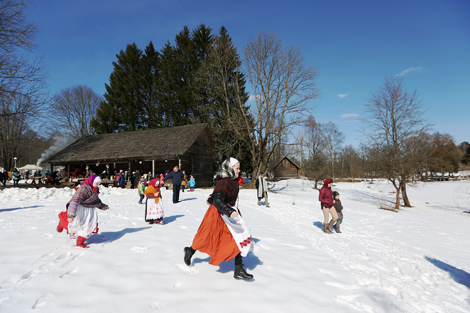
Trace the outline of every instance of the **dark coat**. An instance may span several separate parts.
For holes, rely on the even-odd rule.
[[[343,207],[341,201],[342,200],[337,200],[335,199],[334,207],[335,207],[336,212],[340,213],[342,211]]]
[[[181,185],[182,182],[184,178],[184,173],[183,175],[182,171],[178,171],[178,172],[173,171],[171,172],[165,176],[164,181],[168,180],[166,179],[171,179],[173,185]]]
[[[125,179],[124,180],[124,175],[123,173],[119,173],[118,176],[118,181],[117,181],[120,186],[124,185]]]

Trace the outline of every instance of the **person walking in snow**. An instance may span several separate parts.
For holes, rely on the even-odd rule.
[[[193,192],[195,187],[195,180],[194,176],[190,175],[190,180],[188,182],[190,188],[190,192]]]
[[[319,193],[319,200],[321,203],[321,207],[324,216],[323,229],[325,233],[333,233],[332,226],[336,221],[338,217],[335,209],[334,204],[333,194],[331,188],[333,181],[331,178],[327,178],[324,183]],[[332,219],[328,224],[329,216],[331,213]]]
[[[258,200],[258,206],[262,205],[260,203],[260,202],[262,198],[265,198],[265,203],[266,207],[269,207],[268,199],[268,195],[267,193],[268,191],[267,182],[264,176],[264,174],[260,174],[260,175],[256,181],[257,194]]]
[[[242,257],[254,249],[254,243],[248,228],[244,222],[238,209],[234,207],[238,197],[239,190],[239,186],[236,180],[240,171],[240,163],[235,158],[229,158],[223,162],[215,177],[216,183],[212,194],[207,201],[210,205],[207,211],[194,238],[191,247],[184,247],[184,263],[190,267],[193,254],[197,251],[203,252],[209,254],[211,258],[209,264],[217,266],[223,261],[228,261],[235,258],[235,263],[234,278],[238,279],[249,280],[253,279],[253,275],[246,272],[243,266]]]
[[[20,173],[16,167],[12,173],[12,177],[13,183],[14,186],[18,187],[18,185],[20,178]]]
[[[340,228],[340,224],[342,223],[343,217],[343,212],[342,214],[343,207],[340,199],[340,195],[339,192],[335,191],[333,193],[334,202],[334,206],[336,211],[338,215],[338,217],[335,225],[333,225],[333,229],[337,232],[335,233],[341,233]]]
[[[172,180],[173,188],[173,203],[178,203],[179,201],[179,193],[182,181],[183,181],[184,176],[182,172],[180,171],[178,166],[175,166],[172,172],[171,172],[165,176],[164,181],[168,180],[166,179],[170,179]]]
[[[143,204],[142,200],[143,200],[145,196],[144,192],[146,188],[146,180],[144,176],[142,176],[137,186],[138,186],[138,193],[140,197],[139,204]]]
[[[183,175],[183,179],[181,185],[181,191],[184,192],[185,190],[186,185],[188,185],[188,179],[186,174],[184,170],[182,170]]]
[[[146,201],[145,216],[145,221],[151,224],[155,223],[159,224],[163,224],[164,210],[163,212],[162,198],[159,183],[159,178],[154,178],[149,182],[147,187],[144,192],[145,196],[147,197]]]
[[[59,223],[56,230],[61,233],[65,228],[70,237],[77,237],[76,247],[90,248],[83,243],[93,234],[98,232],[98,216],[95,209],[107,210],[110,208],[100,200],[98,188],[101,182],[101,178],[97,175],[93,174],[86,179],[84,183],[80,186],[71,199],[66,205],[66,211],[59,213]]]

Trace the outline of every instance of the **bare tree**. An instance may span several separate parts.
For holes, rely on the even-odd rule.
[[[323,125],[323,132],[325,136],[325,143],[326,153],[328,157],[328,161],[330,168],[331,176],[335,178],[335,164],[337,160],[337,156],[340,150],[342,144],[344,140],[344,133],[340,132],[336,124],[332,122],[328,122],[327,124]]]
[[[96,113],[103,98],[88,87],[83,85],[78,85],[73,87],[69,87],[62,90],[55,95],[52,100],[51,109],[54,115],[53,123],[56,128],[63,130],[64,133],[68,133],[73,139],[78,139],[84,136],[95,134],[94,130],[91,126],[91,121],[96,117]]]
[[[284,48],[281,39],[267,32],[257,34],[256,38],[249,40],[244,49],[245,64],[247,77],[252,89],[255,105],[250,112],[254,122],[254,128],[250,133],[250,140],[249,151],[252,157],[253,173],[254,178],[258,177],[259,173],[264,172],[273,157],[275,149],[280,143],[283,134],[289,133],[294,125],[301,125],[304,120],[308,102],[318,97],[319,92],[314,82],[318,76],[318,71],[309,66],[305,65],[300,49],[292,47]]]
[[[28,132],[39,114],[42,107],[36,103],[32,102],[28,97],[20,95],[11,95],[0,97],[1,108],[0,115],[0,145],[1,151],[0,160],[3,167],[7,169],[11,169],[13,165],[13,157],[21,158],[20,149],[23,142],[29,141]],[[26,112],[23,114],[11,114],[14,112]]]
[[[315,184],[315,190],[317,187],[319,179],[320,180],[326,176],[328,172],[327,165],[326,156],[324,152],[326,144],[324,130],[321,124],[317,122],[313,116],[309,116],[305,124],[306,131],[307,135],[308,157],[308,161],[306,165],[307,171],[307,175],[312,178],[314,178]]]
[[[35,24],[26,22],[26,1],[22,0],[0,0],[0,96],[4,97],[20,95],[29,98],[29,103],[35,103],[40,102],[44,104],[46,100],[47,94],[45,90],[46,85],[45,80],[45,75],[42,68],[42,61],[39,57],[32,61],[30,54],[33,48],[33,41],[36,30]],[[30,109],[26,106],[17,106],[18,111],[0,112],[1,115],[10,115],[27,113]]]
[[[410,149],[413,145],[413,140],[415,136],[427,128],[422,118],[423,113],[421,101],[418,98],[417,92],[408,93],[403,85],[403,77],[386,78],[383,85],[377,92],[373,93],[370,99],[366,105],[367,110],[370,116],[366,122],[369,127],[366,131],[369,139],[368,146],[373,149],[377,159],[380,172],[383,176],[392,183],[396,191],[396,196],[395,209],[399,209],[400,203],[400,191],[406,192],[406,184],[414,174],[416,170],[413,153],[414,149]],[[404,206],[411,206],[407,197],[404,197]]]

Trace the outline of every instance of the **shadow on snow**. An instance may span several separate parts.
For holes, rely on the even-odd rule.
[[[147,229],[152,227],[142,227],[138,228],[126,228],[122,230],[114,232],[101,232],[100,234],[94,235],[87,239],[87,244],[96,244],[108,242],[112,242],[121,238],[125,235],[128,234],[133,233]]]
[[[450,275],[454,280],[456,282],[463,285],[468,288],[470,288],[470,274],[465,271],[438,260],[425,256],[425,259],[440,269],[449,273]]]
[[[19,210],[32,208],[45,207],[42,205],[37,205],[35,206],[21,207],[5,209],[0,209],[0,212],[5,212]]]

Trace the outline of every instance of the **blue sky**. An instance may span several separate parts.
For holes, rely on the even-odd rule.
[[[381,86],[385,78],[401,75],[408,91],[417,90],[423,103],[426,120],[433,125],[433,130],[452,135],[457,143],[470,140],[470,131],[467,121],[470,117],[470,0],[403,0],[385,1],[379,0],[243,1],[101,0],[45,0],[32,2],[28,17],[38,25],[35,54],[43,56],[51,94],[55,94],[62,89],[80,84],[88,86],[98,93],[103,95],[117,54],[129,44],[134,42],[143,50],[151,40],[159,51],[166,41],[174,42],[175,35],[187,25],[191,30],[203,23],[217,33],[221,25],[226,27],[240,53],[247,41],[261,31],[273,32],[281,38],[285,44],[300,47],[306,62],[318,69],[320,73],[317,83],[322,95],[309,104],[318,122],[334,122],[345,135],[345,143],[358,147],[361,137],[360,131],[365,105],[371,94]]]

